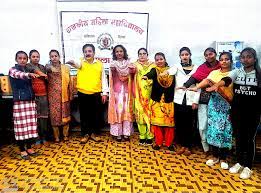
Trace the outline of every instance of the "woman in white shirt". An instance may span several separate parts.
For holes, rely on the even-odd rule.
[[[163,76],[167,74],[171,75],[175,75],[176,80],[175,92],[174,97],[174,102],[176,130],[178,142],[180,143],[181,147],[176,153],[180,155],[183,154],[189,156],[191,153],[190,149],[192,141],[193,123],[194,118],[193,114],[193,110],[197,108],[199,97],[200,94],[187,90],[180,89],[176,89],[183,86],[183,85],[197,69],[197,66],[192,64],[191,55],[191,50],[187,47],[182,47],[179,52],[180,60],[181,58],[181,63],[173,66],[168,70],[161,74]]]

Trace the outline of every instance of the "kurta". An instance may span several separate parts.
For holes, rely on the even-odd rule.
[[[132,92],[133,84],[133,78],[129,71],[130,63],[127,59],[121,62],[117,61],[113,61],[111,65],[109,76],[110,93],[109,98],[108,121],[111,125],[111,131],[110,129],[111,134],[115,136],[124,135],[129,136],[132,132],[133,128],[132,123],[134,119],[133,108],[133,90]],[[117,65],[118,67],[125,67],[121,69],[117,69]]]
[[[71,92],[69,72],[70,70],[68,66],[62,65],[61,64],[61,68],[57,68],[57,72],[48,71],[48,96],[50,115],[51,125],[54,126],[59,126],[66,125],[70,120],[70,106]]]
[[[213,92],[212,94],[211,92],[210,100],[208,106],[208,121],[207,136],[207,140],[208,144],[221,148],[231,148],[232,146],[232,128],[230,116],[230,111],[231,107],[229,103],[217,92]],[[207,78],[215,83],[220,81],[222,78],[227,76],[229,72],[226,72],[222,73],[221,70],[215,70],[211,72]],[[231,95],[232,91],[232,85],[230,85],[227,90],[227,93],[222,93],[227,95]]]
[[[140,64],[138,61],[134,63],[136,67],[135,82],[135,114],[136,122],[139,124],[146,124],[149,129],[150,122],[149,113],[149,104],[152,87],[152,80],[146,81],[142,80],[142,77],[149,72],[150,72],[151,69],[155,67],[155,64],[151,62],[148,62],[144,64]]]

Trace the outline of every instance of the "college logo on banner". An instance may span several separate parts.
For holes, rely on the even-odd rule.
[[[107,33],[103,33],[105,34],[102,34],[98,37],[97,42],[98,46],[99,44],[98,48],[101,50],[108,49],[106,50],[111,50],[113,49],[113,45],[114,43],[113,39],[111,35]]]

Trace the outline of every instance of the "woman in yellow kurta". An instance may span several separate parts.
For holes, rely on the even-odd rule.
[[[140,48],[138,51],[138,60],[134,63],[136,67],[135,82],[135,116],[139,131],[140,135],[140,144],[152,144],[153,134],[150,130],[149,106],[149,102],[151,93],[152,85],[152,80],[144,81],[142,81],[142,77],[149,72],[153,68],[157,66],[152,62],[148,61],[148,53],[146,48]]]
[[[149,104],[150,115],[151,129],[155,136],[155,144],[153,147],[154,150],[159,150],[162,145],[164,140],[166,145],[170,151],[174,151],[173,141],[174,137],[174,125],[175,127],[174,118],[174,101],[173,103],[174,95],[175,81],[174,76],[167,75],[165,76],[158,76],[163,72],[169,69],[165,56],[163,53],[160,52],[155,54],[155,61],[156,67],[151,69],[149,73],[145,74],[143,77],[144,80],[151,80],[153,81],[151,94],[151,98]]]

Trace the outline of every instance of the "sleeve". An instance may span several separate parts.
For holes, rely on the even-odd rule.
[[[108,95],[109,91],[108,80],[108,76],[106,74],[105,69],[103,64],[102,77],[102,95]]]
[[[192,85],[198,83],[198,80],[191,76],[187,81],[188,82],[186,82],[182,85],[187,88],[188,88]]]
[[[35,66],[31,64],[27,64],[25,67],[25,70],[28,72],[33,73],[37,70],[38,70],[40,69]]]
[[[206,79],[209,79],[213,81],[213,80],[215,76],[215,70],[211,72],[210,73],[207,77]]]
[[[79,60],[72,66],[75,67],[77,69],[81,69],[82,65],[82,64],[81,60]]]
[[[169,74],[170,75],[176,75],[178,68],[176,66],[172,66],[172,67],[167,70],[167,71]]]
[[[9,76],[13,78],[20,79],[30,79],[29,74],[30,73],[26,73],[18,70],[14,68],[11,68],[9,71]]]
[[[192,103],[198,104],[199,103],[200,95],[201,91],[197,91],[199,92],[195,92],[193,93],[194,97],[193,98]]]
[[[153,79],[156,75],[156,70],[157,69],[153,68],[150,70],[151,71],[144,75],[145,76],[149,78],[147,79]]]
[[[46,72],[52,72],[51,68],[51,64],[46,64],[45,68],[46,70]]]
[[[225,77],[220,80],[223,80],[225,83],[226,88],[227,87],[232,83],[232,79],[229,77]]]
[[[241,69],[235,69],[231,71],[228,76],[229,77],[231,78],[232,82],[234,82],[239,74],[240,70]]]

